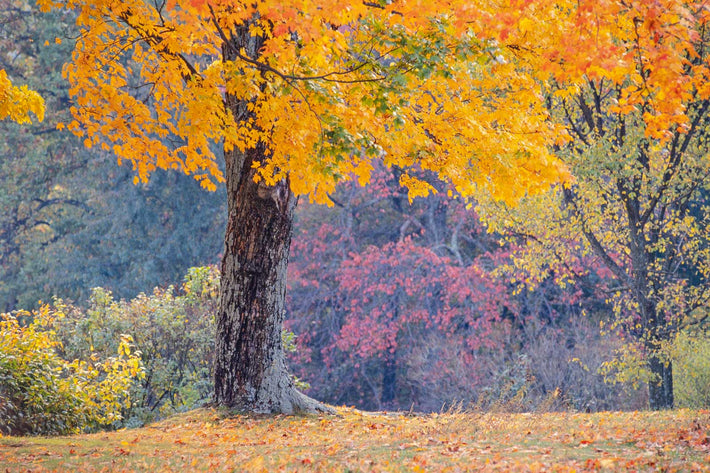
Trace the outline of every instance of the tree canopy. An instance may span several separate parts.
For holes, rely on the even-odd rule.
[[[258,177],[269,186],[287,177],[295,194],[309,194],[313,200],[326,203],[337,182],[355,176],[362,184],[369,180],[375,158],[405,169],[421,167],[439,173],[465,195],[471,195],[475,185],[487,187],[500,198],[511,202],[526,192],[543,190],[566,173],[550,151],[561,131],[550,123],[535,76],[521,70],[517,47],[507,47],[493,37],[472,34],[471,20],[483,21],[482,13],[470,2],[454,2],[445,8],[436,2],[277,2],[202,1],[160,2],[40,1],[44,9],[53,5],[78,9],[81,32],[72,62],[64,69],[77,102],[69,129],[86,136],[85,144],[111,148],[121,159],[130,162],[143,182],[156,168],[176,168],[194,175],[208,189],[223,178],[209,142],[223,142],[225,149],[247,149],[259,142],[267,143],[269,157],[257,163]],[[254,50],[221,51],[224,43],[241,28],[248,28]],[[406,171],[401,178],[413,197],[432,189]],[[234,115],[222,104],[225,96],[244,103],[243,117]]]

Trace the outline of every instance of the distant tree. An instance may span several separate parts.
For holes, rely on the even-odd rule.
[[[352,404],[365,409],[411,409],[429,411],[454,402],[475,403],[483,407],[518,400],[517,408],[534,408],[558,389],[560,404],[582,409],[638,408],[645,396],[626,397],[625,387],[607,385],[597,370],[619,342],[614,336],[599,340],[598,315],[610,309],[605,303],[608,272],[590,259],[576,254],[558,265],[531,291],[525,286],[529,273],[514,266],[516,241],[501,244],[501,236],[488,232],[462,200],[447,196],[445,184],[428,176],[429,182],[441,192],[408,202],[405,189],[398,185],[398,171],[376,166],[370,184],[363,188],[352,182],[342,184],[333,196],[334,208],[305,204],[297,212],[288,281],[287,326],[297,334],[299,350],[291,357],[294,368],[311,386],[310,393],[335,404]],[[575,276],[575,283],[561,286]]]
[[[543,197],[530,199],[513,211],[493,204],[486,206],[493,228],[523,238],[527,245],[523,262],[532,273],[544,278],[551,262],[558,266],[579,252],[595,256],[616,282],[608,289],[616,309],[606,322],[608,330],[620,329],[630,342],[623,363],[636,358],[636,380],[648,380],[650,407],[657,409],[673,407],[674,401],[670,346],[681,329],[708,322],[710,295],[710,239],[707,229],[710,219],[708,143],[710,136],[710,61],[707,5],[683,0],[663,0],[652,2],[581,2],[577,13],[565,19],[555,18],[551,36],[564,32],[565,48],[544,41],[526,26],[531,18],[547,24],[533,4],[510,16],[508,43],[526,51],[529,47],[550,62],[545,78],[547,101],[552,117],[567,128],[568,141],[559,144],[557,154],[568,166],[576,180]],[[611,44],[603,38],[616,38]]]
[[[3,88],[10,86],[5,74],[28,85],[14,99],[4,90],[1,108],[11,105],[25,107],[19,124],[7,120],[0,124],[0,129],[3,137],[0,141],[0,247],[0,311],[16,309],[18,301],[22,300],[27,286],[31,285],[30,278],[21,271],[30,246],[35,247],[50,239],[47,235],[51,219],[48,215],[68,200],[66,195],[51,194],[53,183],[51,178],[62,165],[64,153],[58,153],[53,144],[56,106],[59,100],[55,87],[59,73],[52,73],[51,68],[58,69],[56,64],[50,66],[39,54],[45,41],[54,41],[63,25],[58,16],[52,15],[55,24],[48,24],[39,35],[39,16],[28,2],[1,0],[0,5],[0,23],[2,30],[0,41],[0,63]],[[42,125],[30,123],[27,100],[32,100],[40,107],[39,116],[44,117],[45,106],[49,115]],[[28,89],[37,91],[29,94]]]

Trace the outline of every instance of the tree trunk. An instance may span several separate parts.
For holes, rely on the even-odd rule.
[[[662,360],[656,355],[651,354],[649,361],[649,369],[658,379],[658,381],[651,381],[648,386],[649,392],[649,405],[652,410],[671,409],[674,407],[673,379],[672,370],[672,364],[670,360],[666,361]]]
[[[656,303],[645,296],[646,290],[637,297],[640,301],[642,320],[645,326],[646,337],[645,346],[648,358],[648,368],[656,379],[649,382],[648,386],[649,398],[649,406],[651,410],[672,409],[674,405],[672,366],[671,360],[659,353],[660,349],[669,339],[667,323],[662,315],[658,313],[658,308]]]
[[[329,411],[327,407],[298,392],[286,367],[282,343],[282,327],[285,309],[286,274],[295,200],[285,180],[272,187],[254,183],[252,162],[256,160],[263,162],[265,149],[260,145],[243,153],[236,150],[225,153],[229,216],[227,226],[221,276],[221,298],[217,321],[217,337],[215,367],[215,403],[242,411],[261,413],[285,413]]]
[[[396,349],[392,352],[387,351],[384,362],[382,383],[381,402],[383,407],[393,409],[395,404],[397,389],[397,351]]]

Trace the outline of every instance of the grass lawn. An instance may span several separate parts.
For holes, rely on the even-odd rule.
[[[242,416],[209,409],[192,411],[143,428],[63,437],[0,437],[0,472],[31,471],[251,471],[598,471],[710,471],[710,411],[612,412],[589,414],[556,413],[534,414],[515,414],[460,412],[410,416],[381,413],[371,414],[341,407],[337,416]]]

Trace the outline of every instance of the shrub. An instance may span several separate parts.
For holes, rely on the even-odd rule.
[[[30,313],[25,311],[0,315],[0,431],[10,434],[61,434],[77,432],[111,425],[121,419],[121,410],[130,404],[129,388],[133,380],[141,377],[143,373],[138,353],[133,350],[131,338],[123,334],[117,342],[117,355],[103,358],[93,353],[85,359],[66,360],[57,353],[60,343],[55,330],[63,318],[63,313],[43,304],[38,311]]]
[[[685,332],[679,332],[673,347],[674,393],[677,407],[700,408],[710,408],[710,336],[702,333],[692,334]]]
[[[94,287],[86,311],[55,300],[54,308],[67,314],[59,330],[66,356],[84,359],[89,353],[96,352],[104,354],[115,351],[117,335],[127,333],[132,335],[136,346],[141,353],[146,375],[132,386],[132,405],[123,411],[127,426],[137,426],[163,417],[171,413],[183,411],[197,406],[208,400],[212,390],[211,368],[214,351],[214,314],[217,308],[219,281],[217,269],[210,267],[189,269],[179,294],[172,285],[164,289],[156,288],[152,294],[140,294],[133,299],[116,301],[109,290]]]
[[[154,289],[152,294],[140,294],[132,300],[115,300],[111,292],[102,288],[93,289],[86,309],[56,298],[51,305],[43,305],[37,313],[19,312],[13,315],[4,315],[0,335],[0,431],[16,433],[56,434],[102,427],[139,426],[170,414],[194,408],[208,401],[213,391],[212,371],[215,339],[214,332],[219,293],[219,272],[213,266],[189,269],[179,292],[172,286]],[[285,350],[291,353],[297,349],[294,333],[284,331],[282,337]],[[293,378],[300,389],[308,389],[308,383]]]

